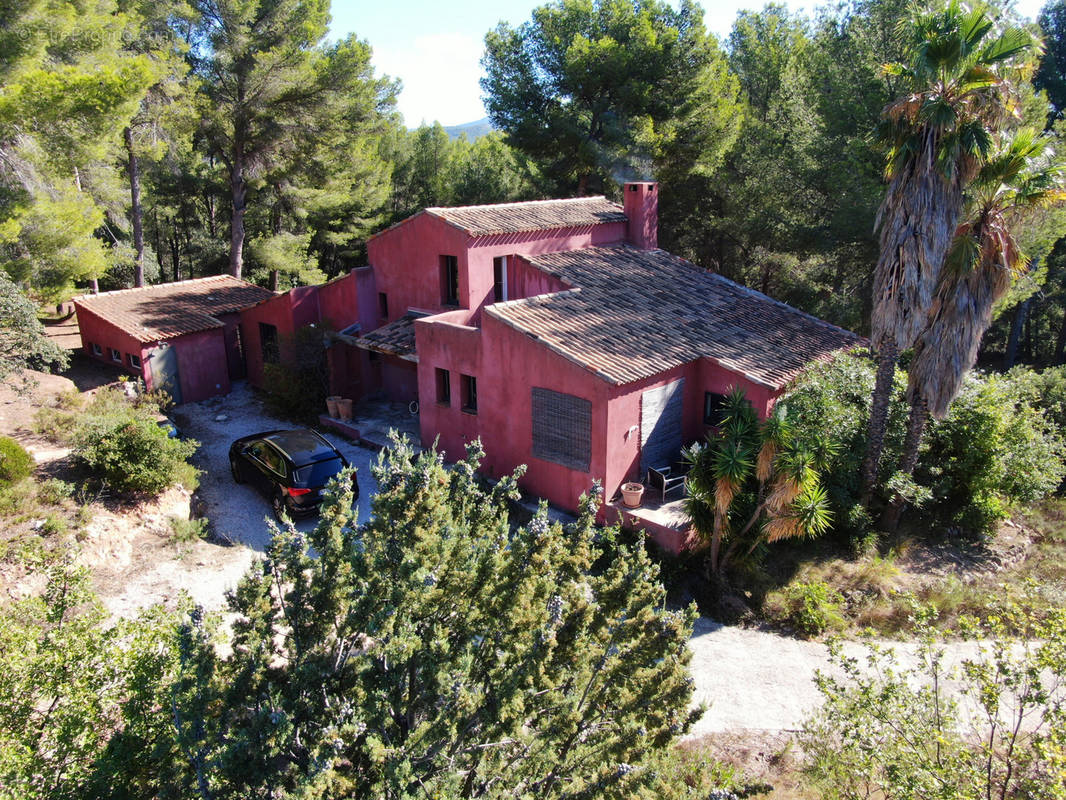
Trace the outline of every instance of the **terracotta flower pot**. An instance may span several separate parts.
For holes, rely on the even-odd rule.
[[[352,419],[352,409],[353,403],[352,399],[344,398],[338,398],[337,402],[340,419],[346,422],[350,422]]]
[[[328,396],[326,399],[328,414],[331,418],[339,418],[338,400],[342,399],[338,396]]]
[[[641,504],[644,487],[641,483],[635,482],[626,482],[621,485],[621,490],[624,506],[631,508],[638,508]]]

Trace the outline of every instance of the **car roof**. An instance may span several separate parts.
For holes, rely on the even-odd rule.
[[[284,431],[276,431],[263,436],[286,455],[297,466],[308,463],[326,460],[338,457],[338,451],[323,437],[315,431],[307,429],[299,429]]]

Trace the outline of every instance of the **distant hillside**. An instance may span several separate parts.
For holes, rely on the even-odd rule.
[[[451,139],[457,139],[464,134],[472,141],[491,132],[493,129],[488,117],[486,117],[475,121],[453,126],[445,126],[444,129]]]

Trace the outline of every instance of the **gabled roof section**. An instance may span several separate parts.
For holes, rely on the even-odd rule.
[[[414,321],[425,314],[409,313],[402,317],[365,334],[355,341],[356,346],[365,349],[399,357],[409,361],[417,362]]]
[[[533,266],[564,281],[572,290],[487,306],[485,313],[530,336],[614,385],[626,384],[706,356],[758,384],[780,390],[811,362],[863,341],[856,335],[660,250],[639,250],[628,245],[544,254],[528,259]]]
[[[271,291],[227,275],[217,275],[198,279],[78,296],[74,301],[137,340],[144,343],[172,338],[179,335],[217,328],[223,325],[216,315],[237,312],[275,295]]]
[[[425,213],[438,217],[474,236],[483,236],[596,225],[600,224],[626,222],[623,207],[600,196],[581,198],[532,201],[500,204],[443,208],[426,208]]]

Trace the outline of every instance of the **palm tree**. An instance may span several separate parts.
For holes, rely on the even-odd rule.
[[[977,173],[989,149],[993,133],[1012,112],[1014,91],[1006,69],[1018,58],[1032,53],[1039,45],[1032,35],[1019,27],[997,28],[984,7],[968,8],[953,0],[940,10],[916,15],[911,24],[910,64],[889,65],[885,70],[905,81],[908,91],[885,107],[878,135],[887,152],[885,174],[889,186],[875,221],[880,233],[880,255],[875,269],[871,339],[879,357],[869,425],[867,455],[862,468],[863,497],[867,504],[877,477],[885,433],[893,375],[900,351],[912,346],[924,330],[943,263],[958,223],[965,186]]]
[[[1013,277],[1027,270],[1029,259],[1022,253],[1015,236],[1020,223],[1035,210],[1066,201],[1063,166],[1055,159],[1048,138],[1026,128],[1006,138],[989,158],[968,188],[965,221],[958,227],[934,297],[927,327],[918,338],[909,372],[908,394],[911,410],[899,472],[912,475],[928,415],[943,419],[965,376],[974,363],[983,334],[990,324],[993,308],[1007,293]],[[898,494],[894,499],[885,523],[894,528],[905,502]]]
[[[710,434],[705,442],[687,447],[682,456],[689,465],[684,509],[695,530],[708,546],[708,570],[712,578],[719,579],[742,546],[749,556],[759,545],[793,537],[819,535],[827,529],[830,521],[827,496],[819,481],[820,453],[825,454],[825,449],[810,448],[797,441],[780,407],[764,421],[760,421],[741,390],[735,389],[728,395],[724,408],[725,416],[717,431]]]

